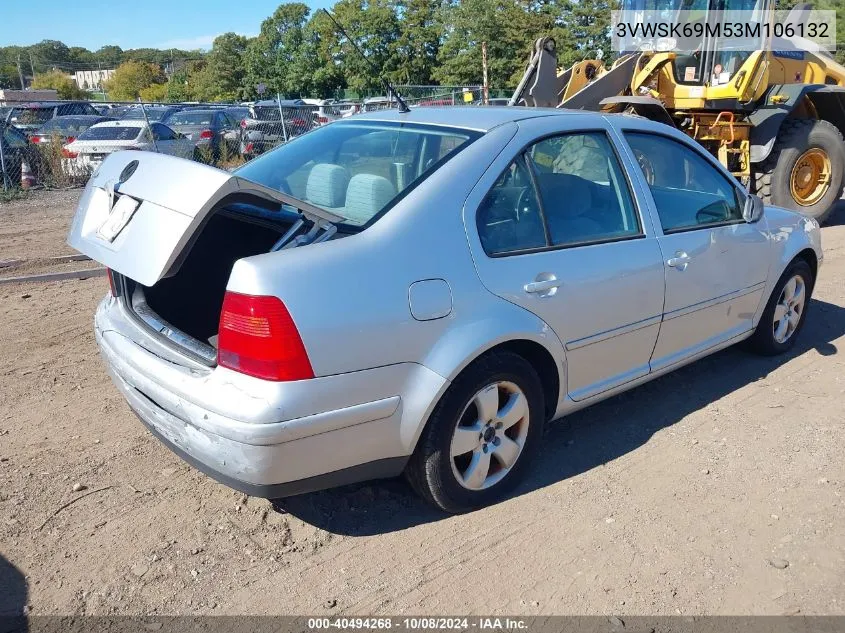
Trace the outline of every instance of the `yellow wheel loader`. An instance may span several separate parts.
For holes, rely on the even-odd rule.
[[[697,140],[766,203],[797,210],[824,222],[841,196],[845,177],[845,71],[825,50],[772,50],[761,37],[759,51],[722,50],[716,41],[689,53],[662,51],[657,47],[621,55],[608,69],[599,59],[584,60],[563,71],[557,68],[554,40],[548,38],[537,39],[525,73],[511,99],[510,105],[587,109],[614,112],[628,112],[673,125]],[[709,12],[750,8],[774,20],[774,0],[647,0],[651,9],[665,11],[692,8]],[[622,0],[622,10],[639,10],[645,0]],[[807,4],[792,11],[809,11]]]

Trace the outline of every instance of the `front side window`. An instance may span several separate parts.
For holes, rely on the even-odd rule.
[[[338,122],[302,135],[248,163],[236,171],[238,176],[271,187],[344,218],[343,224],[355,227],[364,226],[387,209],[407,191],[429,176],[439,167],[481,135],[476,131],[451,128],[382,122]]]
[[[623,238],[641,235],[641,230],[624,174],[606,134],[600,132],[569,134],[548,138],[531,147],[528,153],[534,168],[552,245],[558,246]]]
[[[668,233],[742,221],[742,209],[737,190],[719,170],[693,149],[678,141],[659,135],[646,133],[626,132],[625,136],[647,181],[655,203],[664,233]]]
[[[638,237],[642,231],[625,176],[610,142],[602,131],[559,135],[545,139],[531,146],[512,163],[499,178],[479,208],[476,222],[482,244],[488,256],[540,248],[566,247]]]

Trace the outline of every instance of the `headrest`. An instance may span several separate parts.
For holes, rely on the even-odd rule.
[[[337,208],[344,206],[346,191],[349,179],[346,169],[339,165],[326,163],[321,163],[313,166],[309,174],[306,186],[306,197],[309,202],[321,207]]]
[[[350,179],[346,193],[345,207],[343,213],[350,223],[362,225],[368,221],[390,202],[397,194],[395,187],[390,180],[381,176],[370,174],[357,174]]]

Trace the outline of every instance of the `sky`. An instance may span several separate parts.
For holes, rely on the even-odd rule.
[[[125,49],[149,47],[154,48],[208,49],[217,35],[231,31],[252,37],[259,32],[261,22],[273,13],[282,0],[134,0],[37,0],[33,3],[12,0],[1,12],[0,45],[30,45],[45,39],[59,40],[70,46],[80,46],[93,50],[113,44]],[[334,2],[330,0],[302,0],[314,10],[323,7],[329,8]]]

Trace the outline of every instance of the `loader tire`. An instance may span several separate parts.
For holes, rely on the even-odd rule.
[[[827,121],[807,119],[787,119],[782,125],[770,156],[763,162],[755,166],[755,192],[767,204],[797,211],[814,218],[820,223],[824,222],[832,212],[842,193],[845,176],[845,141],[837,128]]]

